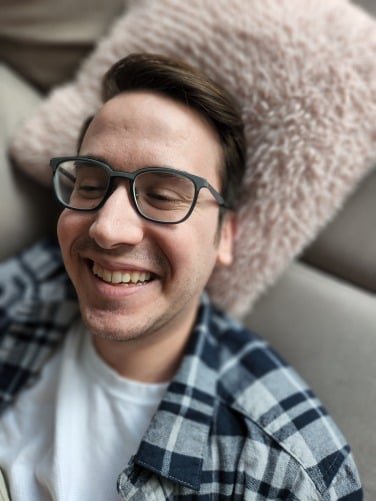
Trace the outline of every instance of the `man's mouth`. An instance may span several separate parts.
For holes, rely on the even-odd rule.
[[[92,266],[92,271],[94,275],[98,277],[106,283],[128,285],[143,285],[151,281],[153,277],[151,273],[146,271],[131,271],[133,270],[125,271],[115,271],[104,268],[93,261]]]

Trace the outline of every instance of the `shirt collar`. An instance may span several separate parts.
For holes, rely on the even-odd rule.
[[[218,358],[217,345],[208,334],[212,308],[206,295],[202,296],[196,324],[189,341],[183,360],[177,373],[170,384],[157,412],[153,419],[134,459],[134,464],[144,467],[170,480],[199,491],[204,452],[207,442],[214,411],[217,378]]]

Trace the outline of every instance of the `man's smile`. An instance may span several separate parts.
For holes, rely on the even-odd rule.
[[[100,278],[105,282],[113,284],[119,284],[126,285],[133,284],[141,285],[146,283],[152,280],[152,274],[147,271],[139,271],[129,270],[125,271],[121,270],[110,270],[103,267],[94,261],[92,265],[92,270],[93,274]]]

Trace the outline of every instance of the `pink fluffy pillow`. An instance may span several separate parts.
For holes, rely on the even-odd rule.
[[[217,269],[209,284],[209,290],[215,302],[240,317],[265,288],[274,281],[287,265],[330,219],[359,180],[371,167],[376,158],[376,21],[345,0],[217,0],[212,2],[205,0],[158,0],[158,2],[139,2],[115,23],[111,32],[83,64],[74,82],[54,90],[14,139],[11,152],[16,161],[27,173],[44,183],[50,182],[49,157],[74,153],[78,131],[84,119],[99,108],[100,77],[117,60],[131,52],[148,51],[180,57],[203,70],[233,93],[241,103],[245,122],[248,148],[247,172],[243,194],[234,264],[228,269]]]

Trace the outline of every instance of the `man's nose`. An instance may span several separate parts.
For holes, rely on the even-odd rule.
[[[97,244],[103,248],[108,249],[122,245],[136,245],[142,241],[144,234],[144,225],[146,221],[137,213],[132,201],[129,191],[128,183],[121,183],[115,189],[106,201],[102,208],[95,212],[95,218],[90,227],[89,232],[89,236],[95,240]]]

